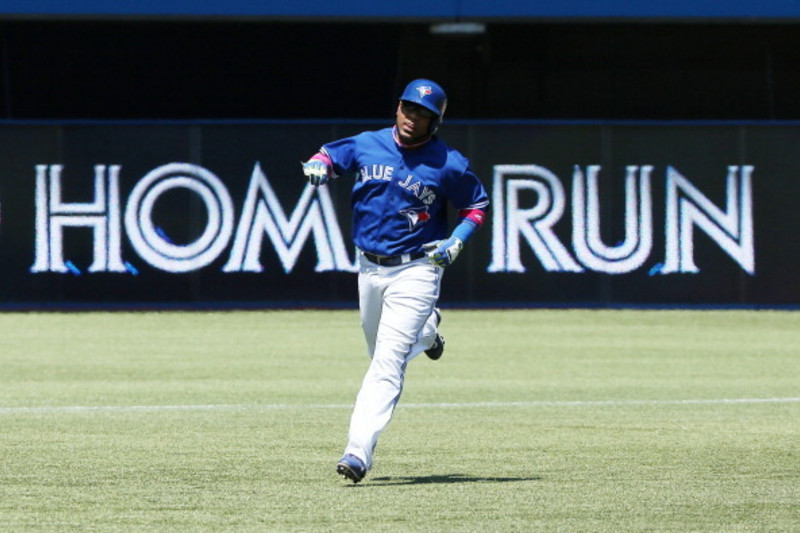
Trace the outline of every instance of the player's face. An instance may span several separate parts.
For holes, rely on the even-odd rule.
[[[408,144],[414,144],[422,141],[429,136],[431,122],[435,117],[434,113],[420,105],[409,102],[401,101],[398,106],[396,114],[396,123],[398,135],[403,143]]]

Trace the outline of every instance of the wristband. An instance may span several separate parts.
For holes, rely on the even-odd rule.
[[[477,226],[473,222],[468,219],[463,219],[454,229],[451,236],[456,237],[464,243],[468,240],[477,229]]]

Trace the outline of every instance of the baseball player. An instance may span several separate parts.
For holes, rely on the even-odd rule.
[[[444,339],[437,331],[442,316],[436,307],[444,268],[455,261],[464,244],[483,223],[488,203],[487,193],[464,156],[441,141],[435,134],[442,121],[447,103],[445,91],[432,80],[416,79],[406,87],[397,102],[395,126],[363,133],[326,144],[303,165],[303,172],[313,186],[321,186],[345,173],[356,175],[352,192],[353,238],[358,250],[359,274],[358,278],[360,317],[371,362],[362,383],[351,417],[347,445],[336,471],[354,483],[361,481],[372,466],[374,452],[379,436],[389,422],[401,393],[407,364],[423,351],[434,361],[444,353]],[[458,209],[458,221],[452,232],[448,231],[447,203]]]

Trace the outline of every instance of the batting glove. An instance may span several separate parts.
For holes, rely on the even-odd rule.
[[[438,241],[426,244],[423,247],[430,262],[437,266],[444,268],[452,264],[456,259],[463,247],[463,243],[458,237],[451,237],[442,241]]]
[[[316,187],[324,184],[328,182],[331,174],[330,170],[326,164],[319,160],[313,159],[303,163],[303,173],[308,179],[309,183]]]

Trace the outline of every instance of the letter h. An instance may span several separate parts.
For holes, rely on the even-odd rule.
[[[36,242],[35,260],[30,272],[51,272],[66,273],[78,269],[65,261],[63,250],[63,231],[65,227],[90,227],[93,232],[93,261],[88,268],[89,272],[126,272],[121,256],[121,240],[119,194],[119,165],[95,165],[94,200],[88,203],[71,203],[62,201],[61,186],[61,175],[64,165],[36,165]]]

